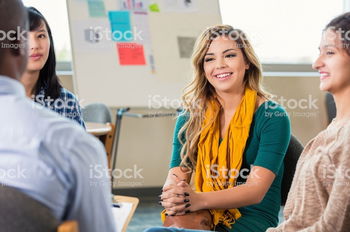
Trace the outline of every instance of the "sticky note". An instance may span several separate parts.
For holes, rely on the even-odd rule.
[[[89,0],[88,0],[88,4],[89,12],[90,17],[106,17],[106,15],[105,6],[103,1]]]
[[[120,9],[126,10],[130,10],[146,12],[147,11],[148,1],[149,0],[119,0],[119,3]]]
[[[195,44],[196,38],[194,37],[184,37],[178,36],[180,37],[177,37],[178,42],[178,46],[179,50],[180,58],[190,58],[192,54],[193,49]]]
[[[130,12],[128,11],[109,11],[109,13],[108,14],[111,26],[112,38],[113,41],[123,42],[132,41],[133,39],[133,33],[131,27],[130,16]]]
[[[160,11],[159,7],[157,3],[153,3],[155,4],[150,4],[149,7],[150,12],[160,12]]]
[[[119,64],[122,65],[146,65],[146,63],[143,45],[135,43],[117,43],[117,51],[119,55]]]

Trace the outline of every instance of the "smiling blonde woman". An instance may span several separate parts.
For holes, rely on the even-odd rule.
[[[285,110],[277,104],[269,100],[269,96],[261,87],[262,72],[260,64],[249,41],[244,33],[240,30],[227,25],[220,25],[207,28],[197,40],[192,58],[194,73],[194,78],[192,82],[187,88],[183,97],[184,111],[178,118],[175,128],[172,156],[168,176],[163,188],[160,202],[165,209],[163,213],[163,220],[168,215],[176,216],[187,215],[200,210],[207,210],[212,217],[211,229],[218,231],[234,231],[255,232],[264,231],[269,227],[277,225],[281,199],[281,182],[283,174],[283,161],[290,139],[290,122]],[[177,230],[174,228],[160,228],[158,231]],[[194,186],[188,184],[192,175]],[[156,227],[148,231],[157,231]]]

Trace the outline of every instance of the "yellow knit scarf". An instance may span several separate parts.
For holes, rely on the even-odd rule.
[[[198,146],[198,154],[195,175],[195,186],[197,192],[202,192],[217,191],[234,187],[235,183],[240,171],[243,159],[243,154],[249,134],[251,124],[255,110],[257,92],[246,87],[245,93],[231,121],[224,138],[220,144],[220,120],[219,116],[220,108],[219,104],[215,100],[210,101],[207,107]],[[214,225],[221,223],[230,228],[241,215],[238,209],[211,209],[210,211],[213,217],[213,221]]]
[[[257,95],[256,91],[246,88],[245,93],[240,104],[237,109],[231,121],[225,136],[220,144],[220,122],[219,118],[220,106],[216,101],[210,101],[205,113],[205,118],[202,127],[203,129],[201,133],[198,145],[198,152],[195,176],[195,187],[197,192],[202,192],[217,191],[234,187],[236,180],[242,164],[244,148],[249,135],[250,127],[254,114]],[[214,225],[221,223],[230,228],[241,215],[238,209],[211,209],[210,211],[213,217],[213,221]],[[164,223],[165,217],[165,209],[161,214],[161,218]]]

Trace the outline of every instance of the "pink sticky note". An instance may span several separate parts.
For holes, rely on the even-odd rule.
[[[144,49],[143,45],[135,43],[117,43],[117,49],[119,56],[119,64],[122,65],[146,65],[145,57],[144,53]]]

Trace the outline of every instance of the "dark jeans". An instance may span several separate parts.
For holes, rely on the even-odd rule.
[[[170,227],[154,227],[147,229],[143,232],[209,232],[206,230],[197,230],[185,229]],[[218,224],[215,228],[215,230],[213,231],[220,232],[229,232],[229,231],[226,227],[221,224]]]

